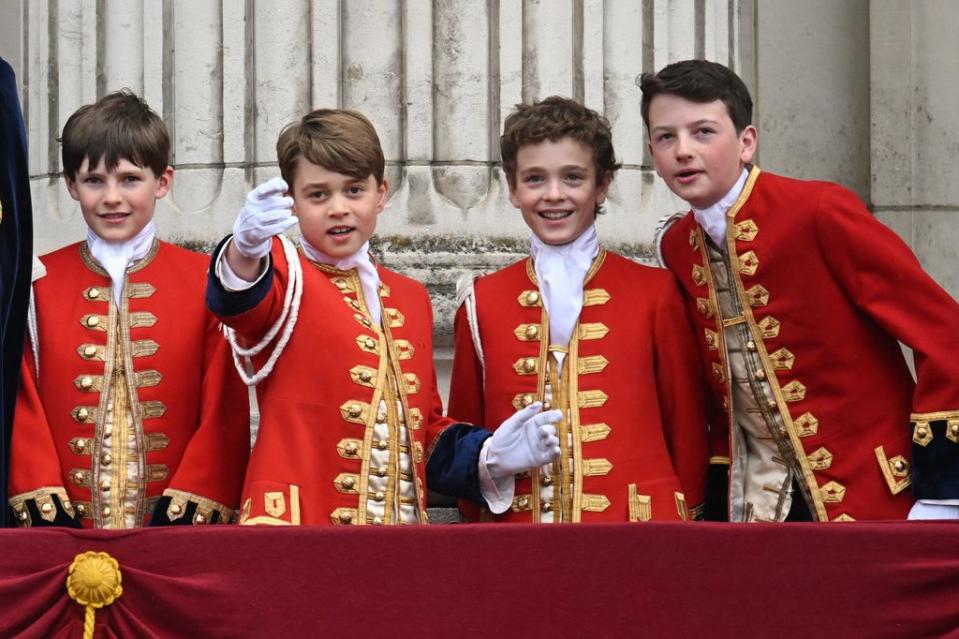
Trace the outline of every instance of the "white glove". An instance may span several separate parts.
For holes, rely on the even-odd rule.
[[[273,236],[281,234],[287,229],[297,223],[297,219],[292,213],[293,199],[284,195],[288,189],[286,182],[280,177],[276,177],[258,186],[248,194],[244,205],[238,215],[233,228],[233,242],[240,254],[247,258],[258,259],[265,257],[270,251]]]
[[[915,502],[908,515],[908,520],[950,520],[959,519],[959,505],[938,503],[931,501],[920,500]]]
[[[542,405],[539,401],[517,412],[503,423],[493,432],[487,452],[486,465],[491,477],[496,478],[514,475],[551,462],[558,458],[561,452],[554,424],[562,420],[562,412],[558,410],[540,412]]]

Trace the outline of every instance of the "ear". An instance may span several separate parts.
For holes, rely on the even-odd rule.
[[[165,196],[169,191],[172,186],[174,170],[171,166],[167,166],[157,179],[157,185],[154,198],[159,199]]]
[[[758,142],[758,132],[754,126],[749,125],[739,134],[741,149],[740,159],[743,164],[747,164],[751,162],[757,148]]]
[[[64,174],[64,178],[66,185],[67,189],[70,195],[74,200],[79,201],[80,199],[80,195],[77,186],[76,180],[65,175]]]
[[[659,177],[663,177],[658,167],[658,163],[655,155],[654,155],[652,146],[650,142],[647,142],[647,148],[649,152],[649,156],[652,162],[654,170]]]
[[[607,170],[604,174],[602,179],[597,186],[595,196],[595,202],[596,206],[602,205],[607,197],[609,187],[612,179],[611,172]]]
[[[377,188],[378,195],[377,208],[377,214],[380,214],[384,210],[389,190],[389,183],[385,176],[384,178]]]

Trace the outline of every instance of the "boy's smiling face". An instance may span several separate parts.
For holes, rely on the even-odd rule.
[[[648,119],[650,141],[649,146],[656,172],[664,180],[671,191],[697,209],[708,208],[725,196],[737,181],[745,165],[751,161],[756,148],[757,132],[751,124],[738,133],[724,103],[719,100],[706,103],[694,102],[674,94],[658,94],[650,101]]]
[[[375,229],[377,218],[385,206],[388,184],[385,179],[378,186],[374,176],[370,175],[363,179],[332,171],[311,162],[302,157],[297,160],[291,193],[294,200],[294,213],[297,217],[302,235],[313,247],[332,258],[344,258],[356,253],[371,236]]]
[[[158,178],[151,169],[140,167],[126,159],[120,159],[114,170],[107,170],[103,159],[91,169],[88,158],[83,161],[74,180],[66,178],[67,187],[71,196],[79,202],[85,222],[96,235],[107,241],[122,242],[135,237],[153,218],[156,200],[166,195],[172,183],[173,169],[168,166]]]
[[[561,245],[574,241],[594,222],[596,207],[604,203],[610,179],[607,174],[597,182],[596,165],[592,148],[570,137],[564,137],[557,141],[546,140],[520,147],[516,154],[516,167],[514,183],[510,185],[510,202],[521,210],[524,220],[536,236],[546,244]]]

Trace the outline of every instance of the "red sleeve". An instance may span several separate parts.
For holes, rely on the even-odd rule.
[[[676,472],[691,510],[698,509],[704,502],[708,459],[706,397],[707,387],[697,346],[694,341],[686,309],[675,283],[671,283],[660,295],[655,320],[656,379],[666,439]]]
[[[218,328],[218,321],[211,315],[207,318],[203,362],[203,375],[201,384],[199,423],[165,492],[166,496],[173,496],[194,501],[208,500],[214,504],[203,504],[203,512],[217,506],[230,510],[237,509],[249,454],[249,410],[248,391],[235,370],[229,346]]]
[[[924,271],[908,246],[893,232],[875,218],[854,194],[837,185],[831,185],[823,191],[815,217],[817,237],[830,272],[848,294],[850,299],[888,333],[914,351],[917,382],[913,399],[913,413],[959,412],[959,309],[959,304]]]
[[[32,349],[29,342],[25,345],[21,366],[21,380],[16,404],[14,425],[12,433],[9,485],[10,496],[28,492],[44,487],[63,486],[61,466],[50,428],[38,393],[32,357]]]
[[[454,324],[454,358],[452,370],[449,409],[448,414],[458,421],[485,426],[483,369],[475,350],[464,304],[460,306],[455,315]]]

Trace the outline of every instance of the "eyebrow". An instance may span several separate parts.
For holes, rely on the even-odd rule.
[[[580,171],[588,171],[589,167],[587,165],[571,164],[560,166],[561,171],[577,170]],[[547,170],[542,167],[534,166],[517,171],[521,175],[537,172],[544,172]]]
[[[689,124],[685,126],[685,128],[700,126],[704,124],[718,125],[720,123],[718,121],[707,118],[703,118]],[[684,128],[684,127],[670,126],[660,125],[652,128],[652,131],[667,130],[673,130],[677,128]]]

